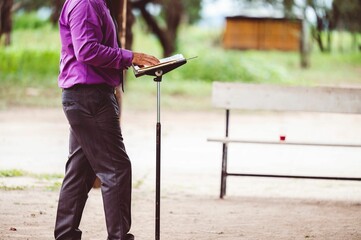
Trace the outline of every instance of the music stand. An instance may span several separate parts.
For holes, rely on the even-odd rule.
[[[156,135],[156,189],[155,210],[155,240],[160,240],[160,201],[161,179],[161,133],[160,110],[160,105],[161,107],[160,98],[161,97],[160,92],[161,84],[163,75],[173,70],[186,63],[187,59],[183,58],[181,55],[177,55],[178,59],[170,61],[154,66],[143,69],[139,67],[137,71],[133,66],[134,73],[137,78],[144,75],[155,76],[154,80],[157,84],[157,112]]]

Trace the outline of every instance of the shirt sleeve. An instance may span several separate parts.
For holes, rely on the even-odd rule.
[[[127,68],[131,65],[133,54],[131,51],[115,47],[110,47],[101,43],[103,38],[103,31],[101,26],[103,26],[101,15],[100,11],[93,4],[91,1],[82,1],[70,12],[69,19],[69,23],[75,55],[78,61],[98,67],[121,69]]]

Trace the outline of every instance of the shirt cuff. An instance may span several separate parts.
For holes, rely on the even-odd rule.
[[[129,68],[132,64],[133,56],[133,52],[129,50],[123,49],[121,49],[122,53],[122,64],[123,68]]]

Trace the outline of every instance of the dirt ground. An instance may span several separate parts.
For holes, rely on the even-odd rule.
[[[223,136],[224,127],[224,115],[222,111],[194,112],[168,111],[162,112],[162,190],[161,213],[161,239],[173,240],[212,239],[246,240],[281,239],[313,239],[352,240],[361,239],[361,182],[285,179],[243,178],[229,178],[226,198],[220,201],[219,196],[221,144],[206,142],[207,137]],[[68,126],[61,110],[57,109],[11,109],[0,113],[0,170],[17,168],[34,173],[62,173],[67,155]],[[230,145],[229,160],[229,171],[292,174],[325,175],[361,177],[361,148],[329,148],[284,146],[242,145]],[[361,143],[361,117],[353,115],[315,114],[238,113],[231,116],[231,135],[257,138],[278,139],[281,134],[293,140]],[[48,190],[45,183],[31,177],[0,178],[0,186],[26,187],[22,190],[0,190],[0,240],[17,239],[43,240],[52,238],[59,189]],[[154,223],[155,127],[156,113],[152,111],[138,112],[125,109],[122,126],[125,143],[133,164],[133,222],[132,231],[137,239],[146,240],[154,239]],[[81,224],[84,239],[106,239],[104,217],[100,189],[92,189]]]

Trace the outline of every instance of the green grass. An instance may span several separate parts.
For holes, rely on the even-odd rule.
[[[46,189],[46,190],[51,191],[58,191],[61,187],[62,183],[60,182],[53,182],[53,183],[47,186]]]
[[[311,58],[311,67],[305,70],[300,68],[300,61],[299,54],[295,52],[265,51],[242,51],[226,50],[221,47],[222,32],[218,30],[201,29],[193,26],[183,26],[179,32],[178,48],[177,52],[182,53],[187,57],[199,56],[179,69],[166,75],[162,84],[162,105],[169,109],[208,109],[210,105],[211,85],[212,81],[235,81],[239,82],[314,86],[319,85],[361,85],[361,53],[356,51],[333,52],[328,54],[323,54],[314,49]],[[57,80],[60,44],[58,29],[47,24],[35,29],[18,28],[13,34],[13,45],[8,48],[0,47],[0,109],[5,109],[11,107],[60,107],[60,98],[61,92],[57,85]],[[128,74],[124,100],[125,107],[136,109],[153,109],[156,90],[155,84],[150,77],[135,78],[130,70]],[[161,57],[161,48],[156,38],[152,35],[136,27],[135,30],[133,50],[152,54]]]
[[[3,170],[0,170],[0,178],[5,178],[24,177],[33,178],[38,180],[39,184],[34,184],[37,186],[16,186],[8,185],[2,182],[0,182],[0,190],[9,191],[25,190],[29,188],[30,187],[39,187],[39,186],[49,191],[54,191],[58,190],[61,186],[62,180],[65,176],[63,174],[59,174],[41,173],[42,174],[28,172],[23,170],[17,169],[7,169]]]
[[[55,174],[47,173],[44,173],[40,174],[29,174],[29,176],[36,178],[40,180],[57,180],[65,178],[63,174]]]
[[[47,25],[49,25],[49,22],[45,19],[39,19],[36,12],[34,12],[28,13],[24,12],[22,13],[14,14],[13,21],[14,21],[13,28],[17,30],[20,29],[34,29],[41,28]]]
[[[210,101],[211,84],[207,82],[187,80],[178,80],[170,78],[166,74],[161,85],[161,94],[162,108],[176,110],[182,110],[186,109],[193,110],[201,110],[209,107]],[[129,108],[141,110],[155,109],[156,99],[156,84],[150,76],[137,79],[128,79],[127,85],[125,86],[124,101],[125,108]]]
[[[4,178],[11,177],[31,177],[36,178],[40,180],[48,180],[61,179],[65,176],[62,174],[55,174],[45,173],[37,174],[28,172],[23,170],[17,169],[6,169],[4,170],[0,170],[0,177],[6,177]]]
[[[37,173],[33,173],[17,169],[8,169],[4,170],[0,170],[0,178],[24,177],[32,178],[38,180],[34,186],[16,186],[8,185],[0,181],[0,190],[8,191],[21,190],[25,190],[29,188],[40,187],[48,191],[56,191],[60,189],[64,175],[56,173],[55,174],[47,173],[43,173],[39,174]],[[147,175],[142,176],[144,177],[135,180],[133,186],[136,190],[142,186]]]
[[[0,170],[0,177],[20,177],[26,175],[26,172],[22,170],[16,169],[10,169],[6,170]]]
[[[18,191],[25,190],[28,189],[24,186],[7,186],[3,184],[0,184],[0,190],[7,191]]]

